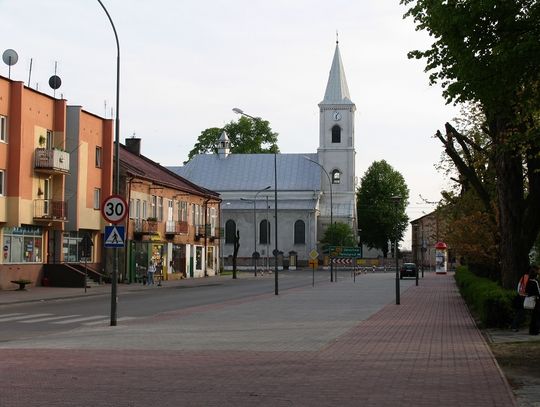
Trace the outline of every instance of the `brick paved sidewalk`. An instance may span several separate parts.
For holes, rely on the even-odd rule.
[[[402,294],[400,306],[390,304],[321,347],[301,351],[267,350],[184,350],[163,350],[152,346],[152,340],[159,342],[161,333],[159,324],[148,344],[148,350],[134,349],[113,350],[106,345],[101,350],[75,349],[0,349],[0,377],[4,391],[0,392],[1,407],[62,406],[273,406],[459,406],[470,407],[516,406],[514,398],[489,349],[470,316],[455,286],[452,275],[440,276],[427,274],[418,287],[412,286]],[[255,306],[257,302],[269,300],[268,307],[294,297],[296,292],[286,293],[274,300],[255,299],[244,307]],[[334,285],[328,284],[320,288],[324,294],[340,295],[337,285],[353,284],[349,281],[342,281]],[[183,321],[180,317],[166,323],[181,325]],[[261,316],[260,327],[267,327],[265,317]],[[121,340],[121,337],[109,336],[106,340]],[[291,335],[298,332],[291,328]]]

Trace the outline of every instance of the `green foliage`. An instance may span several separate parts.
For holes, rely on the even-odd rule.
[[[347,224],[339,222],[335,222],[335,223],[327,228],[321,241],[324,245],[347,246],[356,246],[357,244],[354,233],[351,227]]]
[[[395,171],[385,160],[373,162],[361,179],[361,184],[357,192],[358,227],[361,231],[362,243],[371,248],[382,249],[385,258],[389,250],[388,240],[394,241],[396,236],[396,224],[398,240],[401,240],[408,225],[408,217],[405,212],[409,196],[409,190],[402,175]],[[397,204],[391,198],[396,196],[403,198]]]
[[[221,128],[209,128],[202,131],[194,147],[190,152],[188,156],[188,161],[198,154],[211,153],[218,153],[219,139],[224,130],[227,134],[230,141],[230,149],[231,153],[243,154],[254,153],[270,153],[279,152],[277,145],[277,138],[278,134],[272,131],[270,127],[269,122],[258,118],[249,118],[242,115],[238,121],[232,121]]]
[[[483,326],[490,327],[507,328],[511,323],[513,316],[513,310],[512,303],[516,295],[514,291],[505,289],[495,282],[489,279],[476,276],[466,267],[461,266],[457,270],[455,276],[456,281],[462,296],[475,317],[480,320]]]

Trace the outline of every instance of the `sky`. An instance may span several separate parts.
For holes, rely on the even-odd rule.
[[[102,0],[113,20],[120,41],[120,142],[134,135],[142,139],[142,154],[165,166],[182,165],[203,129],[221,126],[239,117],[232,112],[234,106],[269,121],[273,130],[278,133],[278,145],[282,153],[315,153],[319,140],[319,102],[323,99],[338,32],[340,49],[352,101],[356,104],[355,143],[357,154],[356,174],[359,181],[372,162],[384,159],[403,175],[410,191],[407,213],[412,221],[435,208],[431,203],[440,200],[440,191],[448,187],[448,180],[435,169],[442,152],[441,143],[432,136],[460,113],[456,107],[445,103],[439,86],[429,86],[424,61],[408,60],[407,51],[427,48],[432,41],[425,33],[417,32],[411,20],[401,18],[406,10],[397,0],[333,0],[211,0]],[[92,113],[109,118],[115,114],[117,49],[111,25],[97,0],[0,0],[0,51],[15,49],[20,59],[11,68],[11,77],[52,96],[54,92],[48,85],[49,77],[56,73],[63,82],[55,95]],[[8,77],[8,66],[0,62],[0,75]],[[410,247],[410,231],[402,245]]]

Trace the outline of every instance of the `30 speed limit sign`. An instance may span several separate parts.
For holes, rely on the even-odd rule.
[[[121,222],[125,218],[127,214],[128,206],[124,198],[118,195],[111,195],[105,199],[102,204],[101,210],[103,218],[107,221],[114,224]]]

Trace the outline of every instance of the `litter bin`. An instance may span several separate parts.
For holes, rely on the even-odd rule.
[[[289,254],[289,270],[296,270],[297,266],[297,252],[293,251],[290,251]]]

